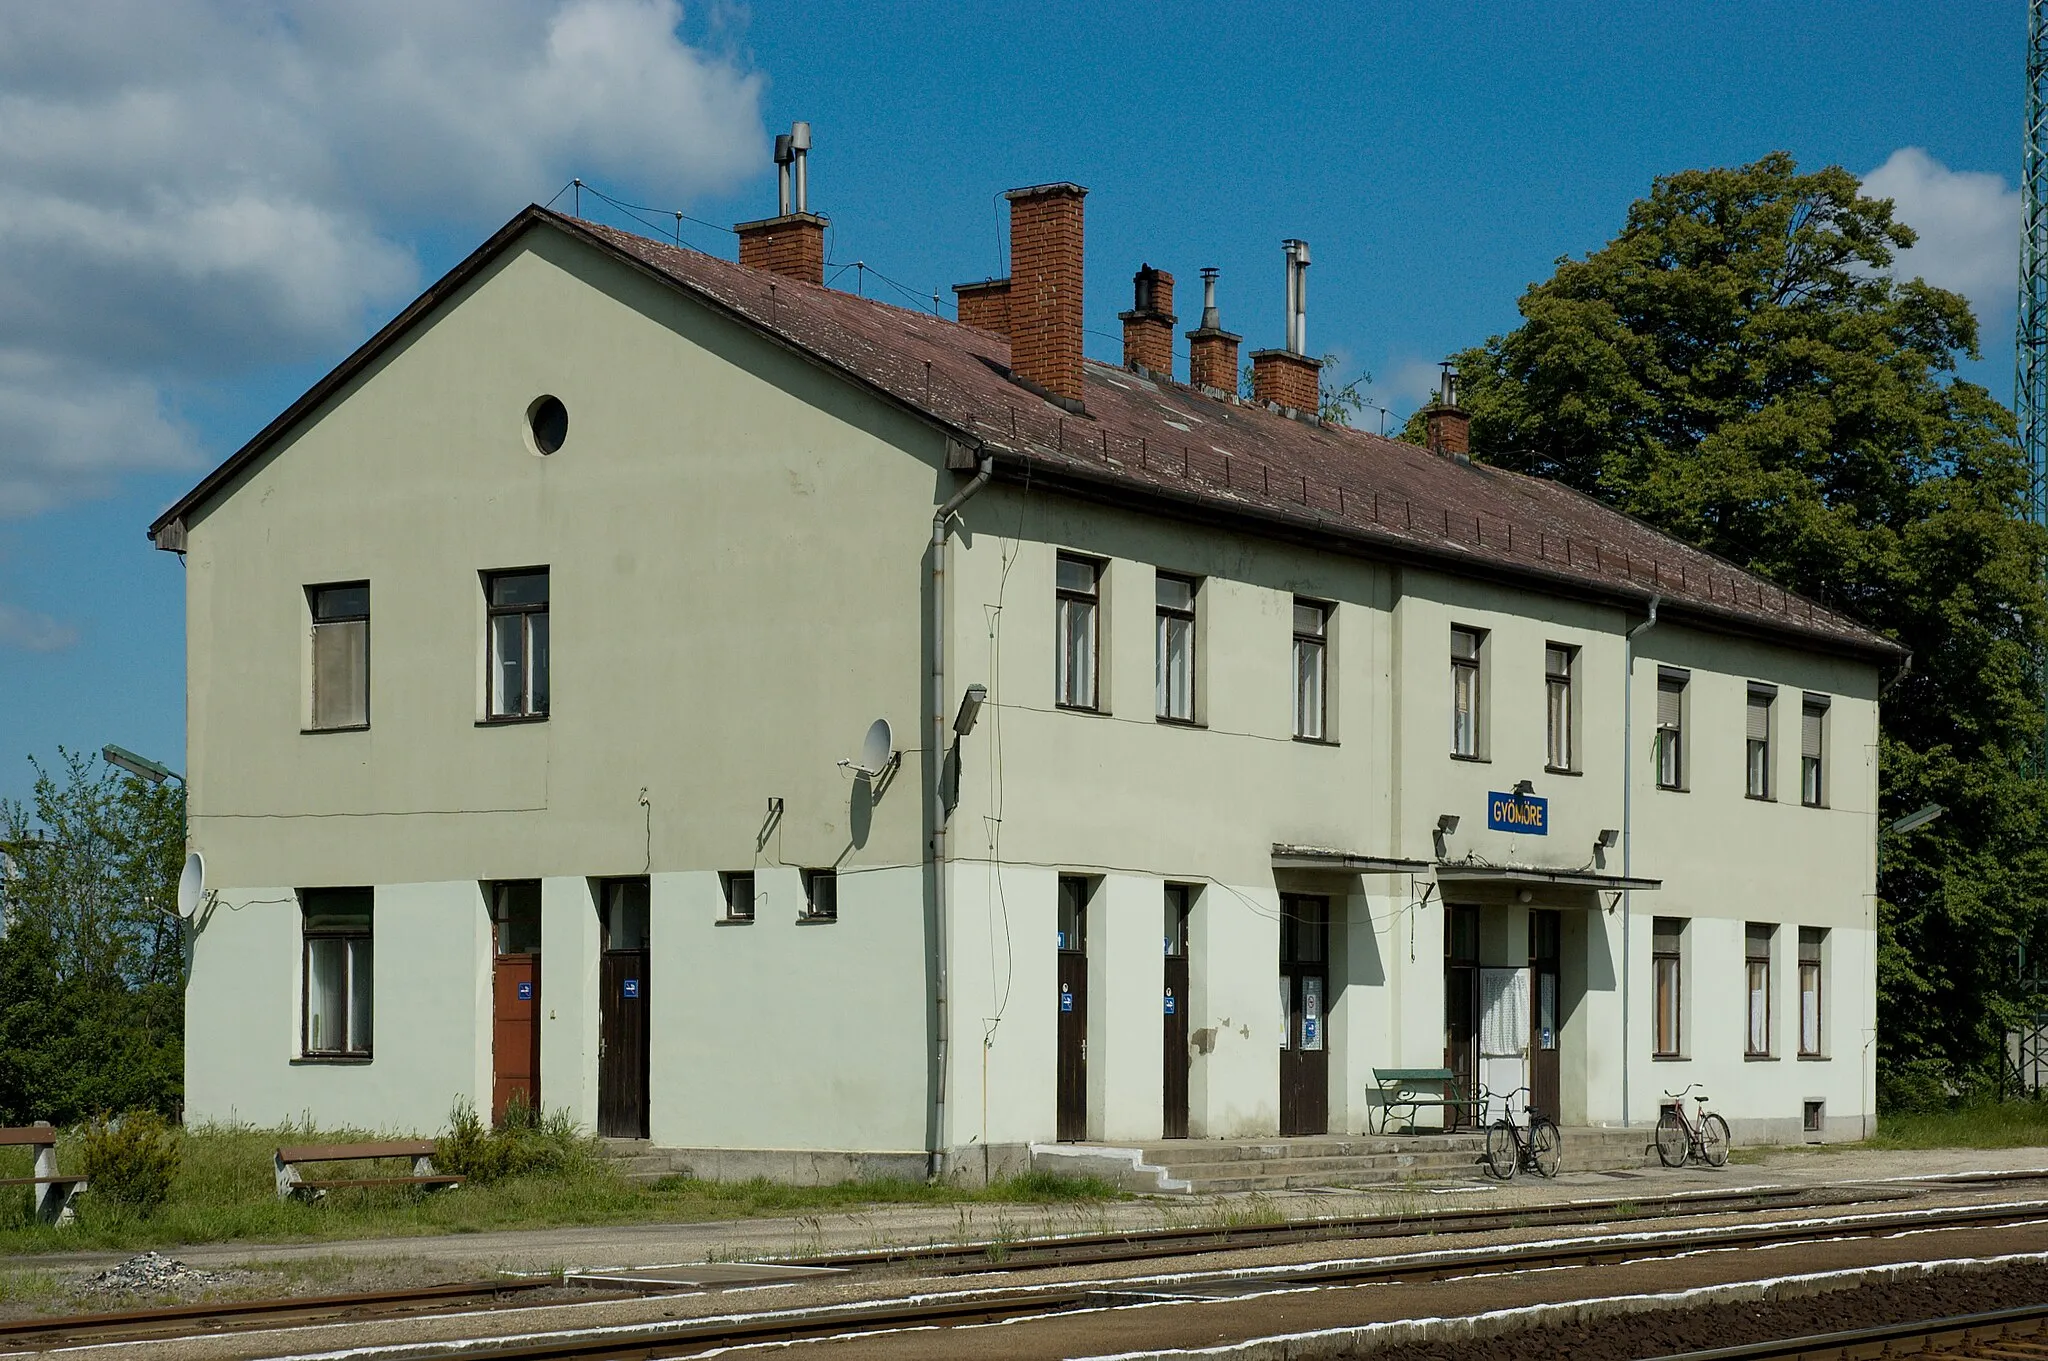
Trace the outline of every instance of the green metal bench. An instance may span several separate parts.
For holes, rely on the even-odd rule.
[[[1446,1113],[1445,1124],[1449,1128],[1462,1122],[1453,1116],[1460,1112],[1477,1112],[1479,1101],[1461,1088],[1457,1074],[1449,1068],[1376,1068],[1372,1070],[1379,1100],[1368,1108],[1368,1126],[1372,1133],[1389,1134],[1398,1112],[1405,1113],[1406,1133],[1415,1133],[1414,1122],[1419,1110],[1429,1108],[1443,1109]]]

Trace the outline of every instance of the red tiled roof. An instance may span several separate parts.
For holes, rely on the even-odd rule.
[[[781,276],[533,207],[518,216],[157,520],[149,532],[162,545],[182,548],[182,517],[533,224],[547,223],[643,268],[946,428],[1002,474],[1153,512],[1225,522],[1364,555],[1419,562],[1454,573],[1642,608],[1656,596],[1667,613],[1710,627],[1774,635],[1878,660],[1896,660],[1904,650],[1856,622],[1551,481],[1434,455],[1417,446],[1340,427],[1317,425],[1090,361],[1085,366],[1085,415],[1076,415],[1011,380],[1005,338],[942,318]]]

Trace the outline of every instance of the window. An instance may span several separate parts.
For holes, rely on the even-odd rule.
[[[1768,799],[1772,797],[1770,742],[1775,689],[1753,683],[1749,686],[1746,713],[1746,795],[1754,799]]]
[[[371,1054],[373,1005],[373,891],[367,887],[301,890],[304,972],[302,1053],[308,1057],[368,1058]]]
[[[830,869],[803,870],[802,876],[806,899],[804,914],[806,920],[829,921],[837,919],[836,870]]]
[[[755,917],[755,875],[751,872],[732,872],[721,875],[725,904],[725,920],[735,922],[752,922]]]
[[[545,717],[549,711],[549,574],[545,569],[490,574],[486,579],[489,642],[488,715],[493,719]]]
[[[1189,884],[1165,884],[1164,955],[1174,958],[1185,958],[1188,953],[1189,926],[1194,890]]]
[[[565,442],[568,428],[568,415],[565,404],[554,395],[544,395],[532,401],[527,411],[527,423],[535,451],[543,455],[550,455],[559,450]]]
[[[1058,645],[1057,703],[1062,707],[1090,710],[1098,708],[1098,650],[1097,643],[1100,565],[1094,561],[1062,554],[1057,561],[1057,623]]]
[[[1748,923],[1745,932],[1747,1019],[1745,1051],[1749,1057],[1765,1057],[1771,1054],[1771,958],[1775,927],[1764,923]]]
[[[541,950],[541,886],[538,880],[494,882],[488,886],[496,954],[502,956],[539,954]]]
[[[1798,977],[1800,1000],[1799,1054],[1806,1057],[1819,1057],[1823,1054],[1822,1007],[1822,954],[1826,931],[1820,928],[1800,927],[1798,941]]]
[[[1802,706],[1801,741],[1801,796],[1803,804],[1810,807],[1825,807],[1825,788],[1823,767],[1825,724],[1830,704],[1826,696],[1806,694]]]
[[[1086,953],[1087,903],[1089,893],[1089,881],[1082,876],[1059,876],[1057,884],[1057,949],[1066,953]]]
[[[315,730],[353,729],[369,726],[369,586],[367,581],[307,588],[312,621],[312,698],[310,727]]]
[[[1451,634],[1452,752],[1456,756],[1477,758],[1480,754],[1481,652],[1483,635],[1479,631],[1453,627]]]
[[[1319,741],[1326,740],[1328,727],[1327,680],[1327,661],[1330,608],[1326,605],[1296,598],[1293,605],[1293,674],[1294,708],[1293,733],[1297,739]]]
[[[1824,1132],[1825,1106],[1824,1101],[1806,1101],[1802,1103],[1803,1132],[1810,1134],[1820,1134]]]
[[[1654,1003],[1654,1054],[1659,1057],[1679,1057],[1682,1053],[1682,943],[1685,920],[1659,917],[1653,922],[1652,963]]]
[[[1156,579],[1156,714],[1163,721],[1194,722],[1195,580],[1160,573]]]
[[[1547,767],[1553,771],[1575,770],[1575,742],[1572,687],[1578,652],[1578,648],[1549,643],[1546,647],[1546,739]]]
[[[1658,787],[1681,791],[1685,786],[1683,727],[1684,705],[1689,673],[1660,667],[1658,679],[1656,743],[1656,770]]]

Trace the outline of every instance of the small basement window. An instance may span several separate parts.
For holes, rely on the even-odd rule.
[[[1803,1102],[1803,1132],[1812,1135],[1818,1135],[1824,1132],[1825,1102],[1816,1100]]]
[[[836,871],[832,869],[813,869],[802,872],[806,900],[804,914],[805,920],[828,921],[837,920]]]
[[[565,444],[568,427],[568,415],[565,404],[554,395],[542,395],[530,404],[526,416],[529,433],[536,451],[543,455],[551,455]]]
[[[755,918],[755,875],[751,872],[728,872],[721,875],[725,902],[725,920],[733,922],[752,922]]]

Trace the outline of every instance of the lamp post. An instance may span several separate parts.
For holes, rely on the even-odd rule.
[[[177,780],[182,786],[185,782],[184,777],[162,764],[116,745],[108,744],[102,748],[103,759],[108,763],[154,786],[161,785],[166,779]]]

